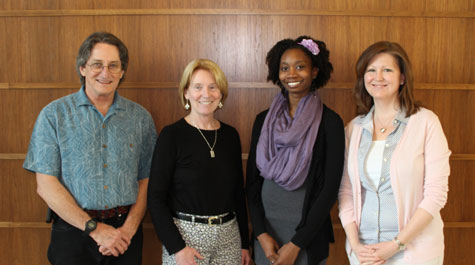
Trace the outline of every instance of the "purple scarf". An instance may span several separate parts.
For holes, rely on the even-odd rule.
[[[293,119],[290,115],[287,99],[280,93],[274,98],[264,122],[258,142],[256,153],[256,164],[262,176],[266,179],[272,180],[285,189],[291,191],[296,189],[302,186],[306,179],[310,166],[313,150],[322,116],[323,106],[317,91],[310,93],[300,100]]]

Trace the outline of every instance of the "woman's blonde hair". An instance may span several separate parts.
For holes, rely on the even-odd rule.
[[[222,95],[221,101],[223,104],[227,97],[228,93],[228,83],[224,73],[216,63],[210,60],[206,59],[195,59],[188,64],[185,68],[180,82],[178,92],[183,106],[187,105],[186,104],[186,99],[184,95],[190,84],[193,73],[198,70],[201,69],[209,71],[214,77],[217,85]]]

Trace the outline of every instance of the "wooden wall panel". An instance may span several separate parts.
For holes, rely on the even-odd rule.
[[[0,90],[0,121],[6,126],[7,130],[0,130],[0,137],[4,140],[4,144],[0,145],[0,153],[26,153],[33,127],[37,117],[43,107],[53,100],[77,90],[78,89],[70,90],[58,89],[46,90]]]
[[[0,222],[33,222],[40,223],[44,221],[46,210],[46,205],[36,193],[36,184],[34,174],[22,169],[23,160],[15,159],[11,160],[0,160],[0,168],[4,169],[0,177],[0,190],[2,194],[0,206],[1,217]],[[445,222],[474,222],[475,218],[475,197],[471,195],[475,194],[475,180],[465,177],[475,170],[475,161],[457,161],[451,160],[451,174],[449,180],[449,192],[448,201],[445,207],[442,211],[442,216]],[[332,211],[332,219],[334,223],[339,223],[336,205]],[[147,216],[146,220],[149,224],[152,220]]]
[[[41,109],[53,100],[65,95],[75,92],[78,88],[72,89],[37,89],[15,90],[0,90],[0,118],[5,124],[9,124],[9,130],[0,130],[0,138],[5,139],[5,144],[0,145],[0,153],[25,153],[27,149],[34,123]],[[418,101],[438,115],[443,127],[453,154],[471,154],[475,148],[475,142],[467,138],[467,132],[474,130],[475,112],[475,105],[470,103],[475,101],[475,92],[467,90],[458,90],[454,91],[448,90],[416,90],[415,96]],[[270,86],[266,88],[248,88],[230,87],[230,93],[224,108],[217,113],[217,117],[239,129],[244,153],[248,153],[251,129],[256,114],[269,107],[273,97],[280,92],[278,88]],[[121,95],[138,102],[152,113],[158,130],[178,119],[185,114],[178,97],[176,87],[168,88],[119,88]],[[356,114],[356,110],[350,89],[325,88],[321,90],[322,101],[342,116],[345,123],[349,122]],[[465,109],[458,111],[452,111],[461,107]]]
[[[52,10],[59,9],[126,9],[167,8],[189,8],[193,9],[204,8],[221,8],[244,9],[299,9],[334,10],[338,11],[345,10],[380,10],[403,11],[407,10],[414,11],[427,11],[450,12],[475,11],[475,6],[471,0],[460,0],[456,1],[446,0],[439,0],[435,1],[429,0],[413,1],[409,0],[389,1],[368,0],[364,1],[339,0],[333,1],[323,1],[301,0],[288,1],[284,0],[264,0],[259,1],[247,0],[203,0],[160,1],[144,0],[139,0],[131,2],[127,0],[105,0],[101,1],[87,0],[80,1],[44,0],[29,1],[27,0],[3,0],[0,6],[2,10],[39,10],[48,9]]]
[[[265,54],[276,41],[286,37],[295,37],[305,34],[324,40],[328,45],[335,70],[331,80],[335,82],[354,82],[354,64],[360,52],[373,42],[386,39],[400,42],[406,49],[413,62],[416,82],[421,83],[475,83],[474,36],[474,20],[445,18],[353,17],[331,16],[314,17],[310,16],[101,16],[94,17],[52,17],[4,18],[3,32],[6,37],[0,40],[0,45],[6,47],[1,52],[7,67],[0,67],[0,77],[5,77],[0,82],[77,82],[78,77],[74,69],[77,50],[82,40],[95,30],[104,30],[113,32],[123,39],[130,50],[130,66],[125,80],[133,82],[177,82],[185,65],[194,58],[209,58],[216,61],[228,76],[230,82],[264,82],[266,78]],[[406,30],[413,27],[417,32]]]
[[[0,197],[0,212],[2,213],[0,216],[0,222],[14,222],[26,223],[31,222],[42,223],[46,218],[46,203],[37,195],[36,188],[36,179],[34,174],[22,169],[23,160],[18,160],[0,160],[0,167],[2,170],[0,174],[0,193],[2,194]]]
[[[18,228],[12,229],[0,228],[2,235],[0,238],[0,252],[3,258],[2,261],[10,265],[22,265],[26,264],[33,265],[40,265],[47,264],[46,253],[49,240],[49,229],[44,228],[36,229]],[[444,231],[446,244],[445,257],[445,264],[450,265],[469,265],[475,263],[475,257],[467,253],[466,249],[474,249],[473,237],[475,236],[475,229],[471,228],[453,229],[455,228],[445,228]],[[152,228],[144,226],[144,264],[160,264],[161,260],[161,248],[160,243],[156,237]],[[330,255],[326,264],[333,265],[347,265],[349,264],[346,258],[346,252],[344,248],[345,240],[344,230],[340,228],[334,228],[336,243],[330,245]],[[14,256],[10,255],[12,251],[18,254]],[[459,247],[462,245],[466,247]]]
[[[473,0],[407,0],[389,1],[367,0],[363,1],[263,0],[259,1],[243,0],[182,0],[178,1],[128,0],[81,1],[63,0],[1,0],[0,5],[0,131],[0,213],[0,255],[7,264],[46,264],[46,249],[49,242],[49,225],[44,223],[46,205],[37,195],[34,175],[21,168],[35,120],[41,109],[53,100],[78,90],[79,82],[75,67],[75,57],[80,44],[92,32],[102,30],[113,32],[126,43],[130,54],[130,62],[125,81],[119,90],[122,95],[141,104],[150,111],[159,130],[185,115],[177,95],[176,88],[184,66],[191,60],[198,57],[214,59],[223,69],[231,84],[229,98],[223,109],[217,112],[217,118],[237,128],[241,137],[244,162],[247,156],[252,125],[256,114],[267,108],[279,89],[265,81],[267,72],[265,54],[279,39],[306,34],[326,41],[335,71],[327,88],[320,90],[322,101],[340,114],[346,124],[355,116],[355,108],[350,89],[355,79],[354,66],[358,55],[371,43],[381,40],[397,41],[405,48],[412,60],[416,82],[416,98],[439,116],[452,152],[449,200],[442,212],[446,225],[446,264],[473,264],[473,239],[475,228],[475,198],[472,194],[475,184],[471,177],[475,169],[475,143],[472,139],[475,117],[475,34],[475,5]],[[160,264],[161,246],[147,214],[145,219],[144,264]],[[344,248],[344,233],[339,223],[336,206],[332,211],[332,219],[335,224],[336,242],[331,248],[331,254],[327,264],[347,264]]]
[[[41,265],[48,264],[46,255],[50,237],[50,230],[42,228],[39,229],[35,228],[0,228],[1,237],[0,238],[0,252],[2,255],[2,264],[15,265]]]
[[[446,206],[441,212],[444,222],[475,222],[475,195],[475,180],[472,176],[475,171],[475,160],[469,161],[451,161],[451,174],[449,178],[449,187],[448,200]]]
[[[143,229],[144,234],[143,257],[143,264],[161,264],[162,248],[161,243],[156,235],[152,225],[149,223],[145,223]]]
[[[445,241],[446,245],[445,253],[444,264],[449,265],[468,265],[475,264],[475,257],[473,254],[473,249],[475,248],[475,244],[473,239],[475,238],[475,230],[472,226],[472,228],[464,228],[460,229],[446,228],[444,230]]]
[[[336,243],[331,244],[330,247],[330,255],[327,261],[327,265],[348,265],[349,263],[347,259],[347,256],[345,248],[345,241],[346,239],[344,231],[341,227],[341,226],[338,228],[334,228],[335,242]]]
[[[475,91],[468,91],[464,90],[458,91],[450,91],[446,90],[442,91],[430,90],[417,90],[414,97],[423,104],[422,105],[436,113],[440,120],[449,144],[449,147],[453,154],[466,154],[475,153],[475,142],[469,136],[471,131],[475,130],[475,105],[472,103],[475,102]]]

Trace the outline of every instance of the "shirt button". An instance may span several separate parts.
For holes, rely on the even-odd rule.
[[[106,128],[106,125],[104,124],[103,123],[102,128]]]
[[[384,145],[387,147],[389,147],[389,144]]]
[[[398,121],[395,119],[394,121],[393,119],[393,124],[397,124]]]
[[[385,161],[383,162],[387,162],[387,158],[382,159]]]
[[[385,181],[385,178],[381,178],[382,181]]]
[[[105,184],[104,189],[107,190],[108,188],[107,184],[106,186]]]
[[[102,145],[103,148],[107,148],[107,145],[105,144]]]
[[[104,164],[103,167],[106,168],[107,168],[107,164]]]

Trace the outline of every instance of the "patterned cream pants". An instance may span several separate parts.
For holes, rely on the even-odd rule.
[[[215,225],[211,226],[207,224],[195,223],[174,218],[174,222],[178,229],[187,246],[191,247],[197,250],[205,259],[201,260],[196,259],[198,265],[241,265],[241,242],[239,230],[236,218],[230,221],[220,225]],[[175,255],[169,255],[165,247],[163,247],[162,264],[167,265],[176,265]]]

